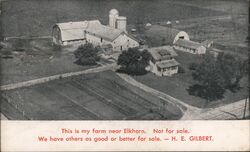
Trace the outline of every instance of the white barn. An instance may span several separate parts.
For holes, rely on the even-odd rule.
[[[139,46],[139,42],[133,37],[127,33],[126,28],[126,18],[117,15],[115,9],[110,10],[110,24],[109,26],[101,24],[99,20],[82,21],[78,22],[57,23],[53,28],[52,35],[54,44],[61,45],[65,46],[74,44],[83,44],[87,42],[91,43],[96,46],[100,46],[110,44],[112,47],[113,51],[119,51],[126,50],[129,48],[137,47]]]
[[[174,44],[174,49],[181,51],[182,51],[194,54],[205,54],[206,52],[206,48],[207,47],[203,46],[203,44],[196,42],[188,40],[181,39],[177,40]]]
[[[149,62],[150,67],[150,71],[158,76],[170,76],[174,74],[178,73],[178,67],[179,63],[173,58],[177,56],[177,54],[176,53],[171,46],[164,46],[160,47],[156,47],[150,48],[147,50],[151,53],[152,57],[152,58]]]

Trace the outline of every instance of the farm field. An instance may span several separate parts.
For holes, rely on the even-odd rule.
[[[146,85],[155,89],[163,92],[184,102],[197,107],[204,108],[209,108],[216,107],[237,101],[245,98],[248,94],[248,77],[246,77],[242,78],[240,83],[241,87],[239,91],[235,93],[228,91],[224,94],[224,98],[220,100],[214,101],[207,104],[206,105],[206,100],[198,97],[189,95],[187,91],[188,87],[196,83],[192,78],[192,73],[193,72],[188,69],[190,63],[195,62],[199,63],[201,60],[201,56],[194,55],[189,53],[178,51],[177,50],[178,57],[177,55],[176,60],[180,63],[181,67],[185,70],[185,73],[179,73],[170,77],[163,77],[155,76],[154,74],[150,73],[140,76],[134,76],[134,79]]]
[[[237,13],[247,13],[243,8],[247,8],[248,6],[248,0],[211,0],[207,1],[197,0],[175,0],[175,2],[173,3],[179,4],[179,3],[183,5],[194,6],[201,8],[207,8],[207,9],[220,11],[234,14]]]
[[[18,119],[22,116],[27,119],[38,120],[113,120],[134,119],[138,120],[149,119],[167,119],[171,120],[175,119],[179,119],[182,115],[181,111],[173,105],[167,104],[163,107],[162,106],[164,101],[128,84],[122,80],[112,71],[106,71],[100,73],[84,75],[63,79],[51,81],[47,83],[3,92],[2,96],[5,98],[3,106],[8,107],[9,111],[6,111],[5,107],[2,107],[2,113],[10,119]],[[12,114],[19,110],[19,115],[14,115]],[[164,112],[158,108],[163,108]]]
[[[58,0],[48,1],[32,0],[34,1],[26,0],[14,0],[10,1],[4,1],[2,5],[2,14],[3,34],[5,37],[12,36],[47,36],[51,35],[51,29],[54,24],[60,22],[78,21],[85,20],[99,19],[104,24],[108,24],[108,13],[110,9],[114,8],[118,9],[121,15],[127,17],[128,21],[128,25],[144,24],[148,22],[154,23],[161,21],[176,20],[200,17],[221,15],[225,14],[224,12],[191,6],[183,5],[185,4],[175,3],[171,0],[153,0],[155,1],[147,0],[103,0]]]

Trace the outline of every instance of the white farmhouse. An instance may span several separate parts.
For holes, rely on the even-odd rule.
[[[57,23],[53,28],[52,35],[54,44],[62,45],[83,44],[87,42],[91,43],[96,46],[108,45],[109,43],[112,47],[113,51],[119,51],[126,50],[129,48],[138,47],[139,45],[138,41],[133,37],[127,33],[126,26],[126,17],[120,16],[119,15],[117,10],[113,9],[110,11],[109,18],[109,25],[105,25],[101,24],[99,20],[82,21],[78,22]]]
[[[207,47],[203,46],[203,44],[196,42],[188,40],[180,39],[178,39],[174,44],[174,49],[181,51],[182,51],[194,54],[205,54],[206,52],[206,48]]]
[[[152,60],[149,61],[150,69],[151,72],[159,76],[170,76],[174,74],[178,73],[178,67],[179,63],[172,57],[176,57],[177,55],[176,53],[171,46],[162,46],[160,47],[156,47],[150,48],[147,50],[151,53],[152,57]]]

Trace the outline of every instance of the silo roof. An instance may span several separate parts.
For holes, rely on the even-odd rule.
[[[114,15],[118,15],[119,13],[117,9],[111,9],[109,12],[109,14]]]

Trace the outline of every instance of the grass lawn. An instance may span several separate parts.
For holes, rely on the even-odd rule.
[[[121,120],[125,119],[134,120],[154,119],[152,120],[161,119],[167,119],[172,120],[179,119],[182,115],[181,111],[176,106],[168,104],[164,107],[164,113],[160,110],[156,111],[160,106],[162,110],[162,100],[131,85],[124,81],[113,72],[109,71],[78,76],[52,81],[46,83],[33,86],[6,91],[3,92],[3,96],[11,103],[6,102],[5,106],[14,107],[14,110],[6,111],[4,106],[2,111],[6,117],[19,120],[19,117],[14,117],[14,112],[17,116],[17,110],[19,114],[24,112],[26,118],[36,120]]]
[[[22,40],[23,44],[22,49],[24,50],[21,52],[14,52],[14,58],[10,59],[1,59],[0,63],[1,65],[1,84],[8,84],[13,83],[30,80],[39,78],[59,74],[83,70],[95,67],[97,66],[83,66],[74,64],[75,59],[74,55],[66,50],[59,51],[57,50],[53,50],[52,41],[51,39],[35,39],[33,40]],[[10,44],[15,45],[15,40],[11,40]],[[13,46],[10,50],[16,47]]]
[[[134,76],[134,78],[138,81],[143,83],[153,88],[163,92],[170,95],[191,105],[199,107],[216,107],[216,106],[225,104],[240,100],[240,99],[244,99],[247,94],[248,94],[247,90],[248,78],[246,77],[241,80],[241,84],[242,88],[236,93],[233,93],[229,91],[226,92],[223,99],[218,101],[214,101],[206,105],[206,100],[199,97],[193,96],[188,94],[187,89],[193,84],[195,84],[195,81],[193,81],[191,72],[188,68],[189,64],[193,62],[201,62],[201,56],[190,54],[185,52],[177,51],[178,55],[179,56],[175,58],[185,70],[185,73],[179,73],[170,77],[160,77],[155,75],[151,73],[141,76]]]

